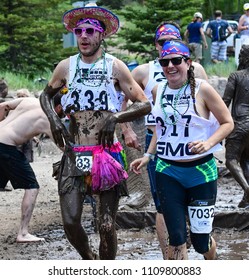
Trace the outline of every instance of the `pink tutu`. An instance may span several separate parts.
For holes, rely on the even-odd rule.
[[[93,192],[103,191],[110,189],[124,180],[128,178],[128,175],[121,164],[111,156],[108,152],[109,151],[113,153],[119,153],[123,150],[121,145],[118,141],[110,149],[108,148],[104,149],[102,145],[92,146],[81,146],[77,147],[77,146],[73,147],[73,151],[77,152],[92,151],[93,155],[93,163],[91,171],[92,181],[92,188]]]

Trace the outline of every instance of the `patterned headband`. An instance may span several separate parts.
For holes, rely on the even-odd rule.
[[[77,27],[82,24],[87,23],[92,25],[96,27],[100,32],[104,32],[104,30],[102,26],[101,25],[100,21],[96,19],[90,18],[86,18],[78,20],[77,24],[76,22],[76,27]]]
[[[163,35],[170,35],[174,36],[178,39],[182,40],[180,33],[178,28],[175,28],[177,27],[171,24],[164,24],[166,25],[162,25],[158,30],[157,28],[156,35],[156,41]]]
[[[190,53],[189,49],[186,45],[181,42],[177,41],[166,41],[163,46],[162,49],[161,56],[162,58],[167,55],[172,54],[178,54],[186,57],[190,57]]]

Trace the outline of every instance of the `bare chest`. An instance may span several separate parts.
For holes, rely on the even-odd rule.
[[[70,120],[70,127],[69,127],[71,134],[75,135],[74,136],[74,139],[76,144],[87,145],[97,145],[98,143],[98,135],[100,130],[103,126],[106,118],[109,114],[113,114],[111,112],[103,111],[79,111],[81,112],[77,112],[73,115],[71,115]]]

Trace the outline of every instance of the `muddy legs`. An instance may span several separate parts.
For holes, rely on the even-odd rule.
[[[92,251],[89,246],[88,239],[87,235],[83,228],[81,224],[81,218],[83,207],[83,202],[84,198],[82,194],[77,189],[73,189],[70,193],[67,193],[60,196],[60,201],[62,218],[65,232],[67,237],[69,241],[75,248],[81,256],[82,258],[87,260],[91,260],[96,258],[95,254]]]
[[[186,260],[188,259],[187,248],[186,243],[183,244],[175,247],[176,246],[173,246],[169,245],[168,256],[167,260]]]
[[[247,181],[247,179],[244,174],[244,172],[242,168],[243,165],[243,163],[241,167],[240,164],[237,160],[233,159],[234,160],[226,160],[226,166],[229,170],[234,178],[240,185],[244,191],[244,195],[241,201],[238,206],[240,208],[244,208],[249,207],[249,185]]]

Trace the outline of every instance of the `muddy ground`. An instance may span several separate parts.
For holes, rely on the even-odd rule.
[[[46,241],[42,243],[32,244],[18,244],[15,242],[20,220],[20,207],[23,194],[22,190],[11,191],[7,192],[0,192],[1,205],[0,206],[0,222],[1,226],[0,235],[0,259],[5,260],[26,260],[30,259],[35,260],[79,260],[80,256],[70,244],[66,238],[62,227],[56,181],[51,177],[52,171],[52,163],[60,159],[60,152],[51,146],[51,150],[38,156],[35,149],[35,161],[31,163],[41,187],[30,226],[30,232],[39,236],[44,237]],[[236,208],[242,197],[242,193],[241,189],[235,181],[227,174],[223,163],[218,165],[222,172],[219,180],[218,197],[216,207],[217,217],[213,234],[218,244],[218,251],[219,259],[228,260],[234,260],[249,259],[249,234],[247,221],[248,221],[249,210],[243,210]],[[135,227],[127,229],[123,229],[118,226],[118,236],[119,244],[117,258],[118,260],[127,259],[152,259],[150,260],[163,259],[158,244],[154,225],[150,225],[142,229]],[[98,245],[98,235],[94,232],[94,228],[92,222],[92,210],[90,204],[85,204],[85,214],[82,219],[82,222],[85,226],[89,234],[90,242],[96,252]],[[153,217],[154,209],[152,201],[148,205],[139,210],[139,212],[151,212]],[[195,253],[191,247],[189,253],[189,259],[203,259],[200,255]],[[130,209],[135,220],[137,209]],[[125,209],[126,201],[121,201],[120,208]],[[222,153],[218,155],[220,159],[224,159]],[[219,227],[225,225],[226,228]],[[119,215],[123,215],[121,211]]]

